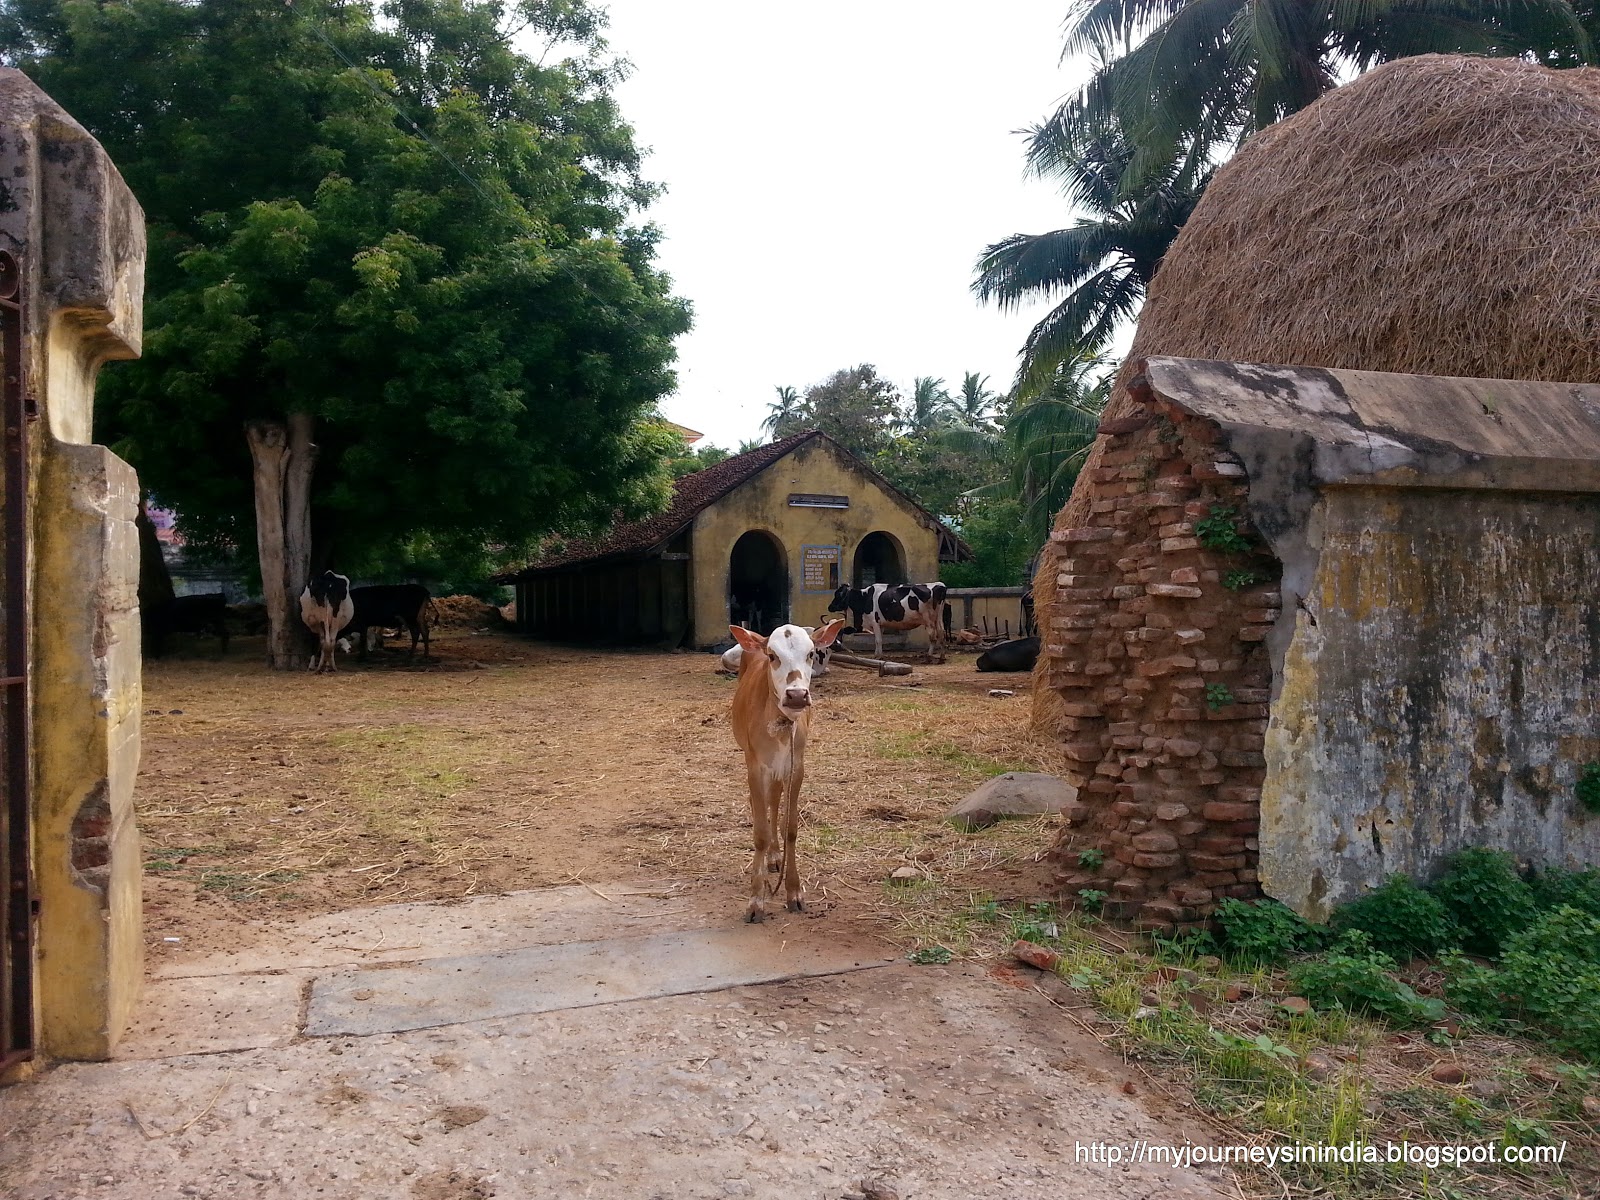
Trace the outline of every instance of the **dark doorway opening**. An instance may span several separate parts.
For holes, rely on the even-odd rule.
[[[731,552],[729,574],[729,602],[730,624],[743,626],[765,636],[789,621],[788,606],[789,587],[784,552],[777,540],[765,532],[751,531],[739,537]]]
[[[898,545],[890,535],[882,532],[871,532],[859,543],[854,554],[853,575],[854,587],[864,587],[879,583],[898,584],[906,582],[904,561]]]

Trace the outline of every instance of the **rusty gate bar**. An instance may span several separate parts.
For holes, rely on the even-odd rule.
[[[3,427],[4,506],[3,663],[0,690],[5,798],[0,810],[0,974],[0,1070],[33,1056],[33,937],[34,919],[31,871],[31,755],[29,717],[28,651],[31,624],[28,606],[28,478],[27,423],[32,415],[25,390],[20,267],[14,255],[0,250],[0,362],[4,365],[0,388],[0,423]]]

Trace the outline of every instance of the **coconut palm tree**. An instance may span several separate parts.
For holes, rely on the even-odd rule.
[[[931,434],[949,423],[951,400],[943,379],[930,377],[915,377],[909,409],[898,419],[901,429],[908,434],[914,436]]]
[[[966,372],[964,376],[959,393],[951,399],[950,409],[954,418],[959,424],[969,427],[982,427],[988,424],[993,414],[998,397],[986,387],[988,377],[974,372]]]
[[[1061,107],[1050,126],[1100,125],[1113,116],[1139,151],[1125,177],[1130,190],[1139,190],[1176,160],[1215,157],[1218,148],[1305,108],[1344,77],[1392,59],[1433,52],[1513,56],[1533,53],[1556,66],[1591,60],[1590,38],[1569,0],[1147,0],[1080,0],[1069,19],[1066,52],[1088,51],[1099,58],[1099,66],[1084,90]]]
[[[1029,133],[1029,153],[1034,172],[1058,175],[1068,199],[1088,214],[1070,226],[1041,234],[1017,234],[986,248],[978,262],[974,290],[981,301],[995,301],[1004,311],[1038,298],[1057,300],[1053,308],[1030,332],[1022,350],[1016,390],[1029,394],[1042,393],[1065,364],[1097,354],[1109,342],[1118,323],[1136,313],[1158,265],[1194,207],[1210,175],[1209,165],[1189,159],[1175,159],[1133,194],[1128,193],[1125,176],[1137,152],[1112,121],[1072,123],[1058,117]]]
[[[768,414],[760,427],[776,440],[798,431],[805,419],[803,401],[794,387],[778,386],[774,388],[778,399],[768,404]]]
[[[1043,544],[1056,514],[1065,502],[1094,442],[1101,414],[1109,394],[1113,373],[1105,360],[1081,355],[1062,364],[1043,385],[1014,392],[1002,431],[958,427],[945,434],[948,447],[973,459],[997,460],[1004,465],[1005,477],[998,482],[969,490],[965,496],[976,501],[1017,501],[1026,533],[1034,545]]]

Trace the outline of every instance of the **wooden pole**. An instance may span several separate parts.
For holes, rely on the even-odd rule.
[[[880,674],[897,676],[911,675],[913,669],[910,665],[835,651],[829,658],[830,664],[837,664],[877,670]]]

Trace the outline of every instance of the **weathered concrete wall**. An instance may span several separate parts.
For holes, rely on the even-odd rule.
[[[1199,647],[1230,626],[1266,648],[1270,687],[1259,791],[1231,781],[1225,802],[1201,808],[1203,816],[1259,822],[1259,837],[1244,841],[1245,869],[1270,894],[1317,920],[1395,872],[1426,877],[1446,855],[1466,845],[1505,848],[1532,865],[1600,865],[1600,819],[1579,806],[1573,789],[1584,764],[1600,760],[1595,693],[1600,667],[1600,386],[1453,379],[1150,358],[1091,461],[1072,502],[1087,523],[1053,534],[1055,576],[1040,621],[1049,631],[1040,676],[1072,755],[1095,769],[1058,855],[1064,888],[1091,881],[1118,894],[1131,874],[1143,896],[1160,886],[1167,897],[1140,910],[1151,924],[1204,912],[1200,872],[1178,808],[1195,806],[1173,789],[1223,783],[1216,772],[1186,777],[1174,763],[1147,782],[1139,772],[1172,752],[1167,727],[1105,720],[1142,690],[1165,635],[1159,606],[1181,598]],[[1186,473],[1175,460],[1196,462],[1187,473],[1219,500],[1230,487],[1278,580],[1273,596],[1225,595],[1203,561],[1187,590],[1148,586],[1185,546],[1176,522],[1154,556],[1135,514],[1146,504],[1175,515],[1187,492],[1164,478]],[[1073,849],[1087,840],[1124,859],[1113,875],[1073,870]],[[1137,656],[1102,633],[1120,626],[1152,648]],[[1190,523],[1201,509],[1190,502],[1180,512]],[[1167,856],[1186,856],[1188,878]]]
[[[139,757],[140,687],[135,516],[138,487],[132,469],[91,439],[94,381],[103,361],[136,356],[140,344],[144,257],[143,213],[99,144],[20,73],[0,71],[0,243],[17,256],[24,272],[26,382],[43,418],[31,426],[32,490],[30,545],[33,614],[34,888],[39,902],[35,975],[40,1047],[48,1057],[108,1058],[137,997],[142,973],[138,835],[133,813],[133,785]]]
[[[1268,738],[1269,777],[1263,794],[1261,872],[1269,892],[1314,917],[1398,872],[1426,877],[1443,856],[1468,845],[1507,848],[1523,861],[1572,867],[1600,863],[1600,821],[1575,802],[1574,786],[1584,763],[1600,760],[1600,495],[1417,491],[1349,488],[1327,490],[1319,506],[1320,552],[1308,602],[1288,650]]]
[[[806,590],[802,562],[802,546],[839,546],[841,555],[841,578],[848,582],[856,548],[871,532],[885,532],[897,542],[910,580],[931,581],[938,578],[938,534],[925,514],[887,489],[826,440],[817,439],[804,444],[702,512],[694,520],[692,543],[694,643],[703,648],[727,640],[729,568],[733,546],[746,531],[759,530],[773,535],[781,545],[789,576],[789,610],[792,623],[815,626],[825,613],[833,589]],[[849,496],[848,509],[792,507],[787,502],[790,493],[816,493]]]

